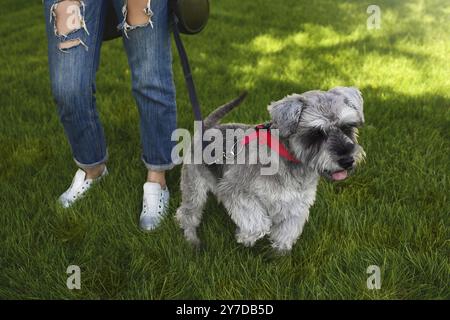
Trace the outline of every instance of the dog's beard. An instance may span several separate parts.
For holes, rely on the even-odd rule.
[[[333,159],[331,155],[326,150],[322,150],[314,157],[312,162],[313,166],[318,173],[322,176],[330,180],[337,181],[345,180],[349,175],[349,171],[340,167]],[[325,149],[324,145],[322,148]]]
[[[293,153],[300,162],[328,180],[337,181],[341,181],[347,179],[353,172],[355,168],[347,169],[343,169],[333,158],[332,154],[328,151],[329,147],[327,143],[325,142],[306,147],[302,142],[301,137],[293,137],[290,141]],[[358,146],[358,150],[354,156],[357,163],[361,162],[364,157],[364,152],[360,146]]]

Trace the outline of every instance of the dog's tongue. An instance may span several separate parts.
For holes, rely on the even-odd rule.
[[[343,171],[334,172],[332,175],[333,180],[343,180],[347,178],[347,171],[345,170],[341,170]]]

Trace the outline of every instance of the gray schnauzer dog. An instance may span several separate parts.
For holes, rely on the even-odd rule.
[[[182,202],[176,213],[176,218],[180,224],[188,241],[196,245],[201,244],[197,234],[197,229],[201,221],[202,213],[209,192],[213,193],[224,206],[237,226],[236,240],[246,246],[253,246],[258,239],[268,235],[274,248],[282,252],[290,251],[301,233],[309,215],[309,210],[315,200],[318,181],[321,176],[331,180],[344,180],[360,161],[364,159],[365,153],[357,141],[357,130],[364,122],[362,95],[358,89],[353,87],[337,87],[328,91],[309,91],[302,94],[293,94],[270,104],[268,110],[271,116],[270,129],[278,129],[280,142],[299,162],[294,162],[279,156],[278,171],[272,175],[260,175],[261,164],[183,164],[181,179]],[[240,103],[239,99],[214,111],[204,122],[205,129],[214,128],[223,131],[230,128],[247,130],[255,126],[243,124],[231,124],[217,125],[218,121],[236,105]]]

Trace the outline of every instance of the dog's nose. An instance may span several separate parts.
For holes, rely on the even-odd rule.
[[[348,169],[352,167],[354,163],[354,158],[352,157],[344,157],[339,160],[338,163],[343,169]]]

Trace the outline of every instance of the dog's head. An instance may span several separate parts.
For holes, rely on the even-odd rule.
[[[293,94],[270,104],[268,108],[273,122],[278,129],[280,137],[288,141],[288,148],[301,162],[317,171],[321,175],[333,180],[344,180],[360,161],[364,159],[365,153],[363,149],[357,142],[357,128],[363,125],[364,121],[362,96],[359,90],[353,87],[337,87],[328,91],[309,91],[302,94]]]

